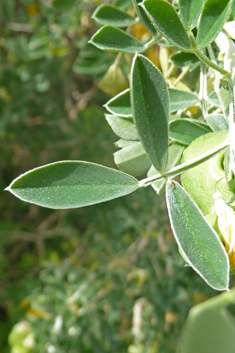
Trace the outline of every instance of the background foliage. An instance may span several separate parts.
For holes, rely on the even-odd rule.
[[[23,203],[2,191],[0,202],[0,347],[3,353],[11,352],[7,339],[13,325],[24,320],[29,323],[34,336],[31,351],[36,352],[60,353],[87,352],[123,352],[133,353],[174,352],[179,334],[189,309],[194,304],[216,294],[191,270],[182,268],[183,261],[179,255],[167,221],[164,198],[156,195],[150,187],[122,199],[92,207],[66,211],[54,211]],[[2,0],[0,6],[0,144],[1,148],[0,185],[2,190],[18,175],[37,166],[63,159],[86,160],[114,167],[112,155],[115,150],[113,143],[116,139],[104,117],[103,105],[109,98],[96,87],[115,57],[111,54],[107,54],[86,43],[97,29],[90,17],[99,1],[76,2],[72,10],[65,12],[45,1],[21,0]],[[141,36],[141,28],[135,26],[135,37]],[[151,51],[148,56],[158,60]],[[13,345],[18,341],[13,337]],[[141,326],[137,323],[141,317]]]

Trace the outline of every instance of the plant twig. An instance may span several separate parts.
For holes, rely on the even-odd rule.
[[[222,151],[227,147],[229,146],[229,140],[227,137],[226,140],[222,143],[216,147],[201,155],[189,161],[179,165],[169,170],[162,173],[161,175],[149,177],[139,181],[139,187],[145,187],[152,184],[152,183],[161,179],[168,179],[176,176],[187,170],[192,168],[204,162],[217,154]]]
[[[179,81],[181,81],[183,78],[188,72],[190,68],[190,66],[188,66],[184,68],[181,73],[177,78],[172,85],[172,87],[175,87]]]
[[[202,61],[200,64],[200,85],[199,98],[201,101],[202,111],[204,118],[208,115],[208,108],[207,106],[208,102],[207,89],[207,75],[206,66]]]
[[[201,52],[199,48],[196,48],[192,50],[192,53],[196,55],[199,59],[201,61],[207,65],[211,67],[222,74],[228,78],[230,78],[231,75],[230,74],[227,70],[225,70],[215,63],[211,61],[208,57]]]

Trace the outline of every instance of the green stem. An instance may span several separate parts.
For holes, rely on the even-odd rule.
[[[217,154],[229,146],[229,139],[227,138],[223,143],[203,154],[189,161],[179,165],[158,175],[153,176],[139,181],[139,187],[145,187],[152,184],[152,183],[161,179],[168,179],[172,177],[175,177],[183,172],[196,166],[204,162]]]
[[[115,68],[117,68],[121,59],[123,53],[122,52],[118,53],[118,54],[115,60],[114,64]]]
[[[155,36],[153,37],[144,45],[146,50],[150,48],[150,47],[156,43],[157,43],[158,39],[159,41],[159,36]]]
[[[234,287],[231,291],[227,292],[225,292],[206,301],[195,306],[191,309],[189,314],[191,318],[203,311],[206,310],[215,308],[219,310],[219,309],[227,306],[232,303],[235,303],[235,289]]]
[[[194,53],[199,59],[199,60],[203,62],[214,69],[222,74],[227,77],[230,78],[231,75],[230,74],[227,70],[225,70],[215,63],[211,61],[208,57],[201,52],[199,48],[194,48],[193,50],[192,48],[192,53]]]
[[[175,69],[175,65],[173,64],[171,64],[171,65],[165,76],[166,79],[168,79],[171,75]]]
[[[178,82],[180,82],[189,71],[190,70],[190,66],[186,66],[188,67],[185,67],[181,73],[174,82],[171,87],[175,87],[176,86]]]
[[[199,48],[191,31],[188,31],[188,34],[191,40],[192,46],[191,52],[196,55],[199,59],[201,61],[211,67],[225,76],[229,78],[231,77],[231,76],[230,72],[227,71],[222,68],[214,62],[210,60],[207,56],[203,54],[201,50]]]
[[[207,73],[206,66],[202,61],[200,64],[200,86],[199,95],[199,99],[201,99],[202,115],[203,113],[204,119],[208,114],[208,110],[207,103],[208,105],[207,88]]]

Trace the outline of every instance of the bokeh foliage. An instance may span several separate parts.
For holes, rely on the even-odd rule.
[[[157,196],[149,187],[125,198],[96,206],[68,211],[52,211],[23,203],[2,191],[0,203],[0,350],[4,353],[11,352],[6,340],[14,324],[25,319],[30,324],[35,338],[34,352],[71,353],[80,351],[92,353],[117,352],[139,353],[174,352],[179,334],[189,309],[193,304],[213,295],[214,291],[208,288],[196,274],[182,268],[183,261],[178,254],[167,220],[164,198]],[[115,138],[104,117],[104,111],[101,107],[107,100],[107,96],[97,89],[97,84],[115,58],[87,44],[88,40],[97,29],[91,19],[91,15],[99,1],[76,2],[71,11],[65,12],[52,6],[48,1],[20,0],[2,0],[0,6],[0,123],[1,169],[0,186],[1,191],[19,174],[37,166],[63,159],[86,160],[113,167],[114,163],[111,154],[115,149],[113,145]],[[142,325],[140,329],[133,319],[137,320],[137,308],[142,310]],[[119,1],[119,5],[125,7],[125,1]]]

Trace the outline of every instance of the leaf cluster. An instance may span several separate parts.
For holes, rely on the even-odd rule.
[[[30,170],[12,181],[6,189],[22,200],[38,205],[55,209],[66,209],[87,206],[127,195],[140,188],[151,185],[158,194],[166,191],[167,206],[172,229],[181,254],[187,265],[191,266],[210,287],[219,291],[228,290],[235,236],[232,230],[232,225],[227,225],[226,232],[229,232],[230,250],[224,247],[225,235],[218,231],[219,224],[218,217],[227,214],[225,210],[215,215],[215,222],[210,221],[214,215],[202,212],[195,197],[191,197],[185,180],[182,187],[175,178],[182,173],[186,181],[187,171],[210,160],[222,152],[218,160],[225,159],[222,168],[227,187],[233,194],[235,169],[234,164],[235,149],[233,145],[234,129],[233,95],[234,79],[233,64],[229,55],[233,55],[233,42],[230,38],[234,35],[226,26],[233,17],[234,1],[202,0],[179,0],[177,4],[162,0],[145,0],[141,2],[132,0],[132,4],[117,1],[114,5],[100,5],[93,15],[93,19],[102,27],[91,37],[90,44],[105,52],[118,53],[99,85],[104,92],[113,96],[105,106],[109,113],[106,117],[108,123],[119,138],[115,145],[120,149],[114,155],[114,159],[120,171],[90,162],[65,160]],[[209,138],[223,135],[222,141],[211,148],[188,160],[181,159],[185,149]],[[138,25],[143,25],[146,30],[143,35],[138,36],[135,31]],[[224,50],[221,35],[225,37],[230,50]],[[225,207],[235,206],[231,200],[226,200]],[[219,180],[215,180],[213,185],[215,190]],[[184,342],[182,352],[187,348]],[[147,173],[147,179],[142,177]]]

